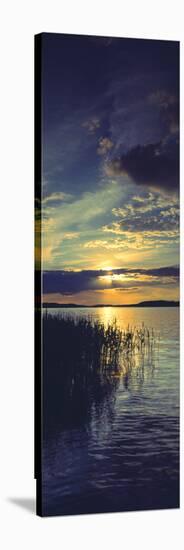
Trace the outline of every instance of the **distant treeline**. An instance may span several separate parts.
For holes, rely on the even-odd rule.
[[[118,304],[114,305],[110,304],[101,304],[87,305],[71,303],[61,303],[63,304],[57,303],[46,303],[46,302],[42,304],[42,307],[47,309],[52,308],[89,308],[117,307],[121,307],[119,308],[126,307],[179,307],[180,304],[179,301],[155,300],[153,301],[145,301],[134,304]]]

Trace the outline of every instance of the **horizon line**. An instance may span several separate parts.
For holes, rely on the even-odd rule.
[[[91,304],[83,304],[71,303],[65,302],[67,303],[51,302],[42,302],[42,307],[55,307],[53,306],[60,307],[81,307],[88,308],[93,307],[91,308],[104,307],[129,307],[148,306],[148,307],[152,305],[155,307],[168,307],[172,305],[177,307],[181,304],[179,300],[145,300],[140,302],[135,303],[123,304]]]

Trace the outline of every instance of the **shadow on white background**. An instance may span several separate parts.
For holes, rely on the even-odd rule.
[[[32,514],[35,514],[36,512],[36,500],[33,498],[24,498],[12,497],[8,499],[7,499],[9,503],[14,505],[20,507],[26,511]]]

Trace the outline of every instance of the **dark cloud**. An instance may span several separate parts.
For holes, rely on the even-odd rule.
[[[156,285],[161,284],[166,280],[166,282],[173,283],[177,282],[179,275],[179,268],[176,266],[170,266],[166,267],[163,267],[151,269],[141,269],[137,268],[133,269],[124,268],[114,269],[110,271],[111,275],[116,275],[127,274],[131,279],[128,284],[127,282],[121,283],[121,281],[115,280],[110,282],[102,278],[109,274],[106,270],[84,270],[79,272],[59,270],[57,271],[45,271],[43,274],[43,293],[46,294],[59,293],[63,295],[67,295],[76,294],[82,291],[91,290],[101,290],[109,288],[120,288],[132,286],[132,284],[136,279],[136,287],[138,283],[138,277],[146,275],[150,277],[150,281],[147,281],[146,284],[154,284],[154,277]],[[139,284],[144,286],[145,282],[140,280]]]
[[[164,267],[149,269],[147,270],[142,268],[141,273],[147,274],[151,276],[162,277],[174,277],[179,278],[179,267],[177,266],[166,266],[168,267]]]
[[[173,133],[176,128],[176,122],[179,79],[179,42],[168,41],[103,37],[92,37],[43,33],[43,101],[44,109],[43,132],[43,176],[46,194],[61,192],[77,194],[92,190],[98,185],[101,172],[99,166],[104,148],[100,148],[100,154],[96,154],[100,138],[107,135],[119,153],[126,152],[139,144],[143,146],[165,139],[171,129]]]
[[[149,102],[154,105],[158,107],[160,111],[160,115],[161,115],[166,125],[167,130],[172,134],[177,134],[179,130],[179,102],[178,95],[171,94],[164,90],[158,90],[149,96]]]
[[[172,191],[176,191],[179,185],[179,154],[178,147],[175,142],[167,151],[160,142],[147,145],[139,145],[133,148],[119,158],[113,159],[111,161],[106,167],[107,174],[113,176],[119,176],[126,174],[132,179],[135,184],[144,186],[148,186]]]

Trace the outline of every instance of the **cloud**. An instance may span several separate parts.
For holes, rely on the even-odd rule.
[[[160,106],[161,108],[166,109],[171,105],[177,103],[177,99],[176,96],[164,90],[158,90],[149,95],[149,99],[150,103],[156,104]]]
[[[82,123],[82,127],[86,128],[89,134],[94,134],[99,127],[100,129],[100,122],[99,118],[95,117],[93,117],[88,120],[87,120]]]
[[[152,104],[158,106],[160,110],[162,116],[164,120],[168,125],[169,130],[171,134],[177,134],[179,130],[179,102],[177,96],[168,92],[164,90],[158,90],[153,93],[148,97],[148,101]]]
[[[111,209],[116,220],[108,224],[102,226],[97,238],[86,240],[83,245],[84,249],[91,250],[96,249],[99,254],[103,251],[111,251],[115,256],[117,262],[117,252],[127,253],[130,249],[131,252],[140,250],[141,252],[152,250],[154,254],[156,249],[169,250],[174,246],[178,249],[179,235],[179,207],[177,197],[172,195],[163,196],[158,193],[153,193],[149,192],[139,196],[134,195],[126,202],[121,206]]]
[[[63,238],[63,239],[67,239],[68,240],[78,238],[80,234],[78,233],[80,232],[67,232],[69,233],[64,233]]]
[[[127,243],[124,241],[116,239],[112,239],[114,240],[107,240],[109,241],[101,240],[93,240],[89,241],[84,244],[84,248],[88,248],[92,249],[99,248],[104,248],[108,250],[122,248],[127,248]]]
[[[163,149],[161,142],[157,143],[146,145],[139,145],[130,150],[118,158],[111,160],[105,167],[106,174],[113,177],[125,175],[128,175],[133,182],[137,185],[145,186],[172,191],[176,191],[176,189],[179,185],[179,153],[177,148],[173,146],[172,152]]]
[[[176,266],[169,266],[150,269],[141,269],[137,268],[133,269],[125,268],[114,269],[108,272],[105,270],[61,271],[47,271],[43,272],[43,294],[58,294],[66,295],[77,294],[82,291],[91,290],[102,290],[116,288],[129,288],[136,285],[136,287],[149,285],[153,286],[177,284],[179,275],[179,268]]]
[[[99,139],[99,145],[97,149],[97,153],[100,155],[104,155],[108,153],[112,148],[113,147],[113,143],[110,139],[106,137]]]
[[[52,247],[51,255],[45,260],[43,250],[43,256],[44,268],[71,267],[75,267],[76,261],[85,263],[86,268],[89,264],[90,258],[87,258],[86,253],[84,255],[84,248],[80,246],[84,240],[91,240],[91,236],[95,234],[99,226],[109,220],[109,213],[112,218],[112,207],[118,204],[122,195],[122,190],[118,183],[113,184],[109,182],[95,188],[93,192],[86,192],[77,198],[75,197],[71,200],[54,202],[43,204],[42,213],[42,224],[44,247]],[[73,234],[80,234],[76,242],[76,246],[72,243],[71,236],[75,238]],[[65,243],[60,246],[64,235],[68,235],[65,239]],[[59,243],[57,248],[55,243]],[[43,224],[43,215],[45,221]]]
[[[98,249],[111,250],[115,252],[119,250],[124,252],[130,250],[154,250],[165,247],[166,244],[168,246],[173,244],[173,239],[176,245],[176,233],[172,232],[165,232],[164,237],[159,231],[154,233],[148,232],[142,234],[138,233],[132,234],[131,232],[116,231],[116,227],[112,227],[112,229],[107,231],[118,234],[123,235],[123,238],[111,239],[107,241],[101,240],[93,241],[89,241],[85,243],[84,248],[91,249]]]
[[[58,203],[67,201],[71,200],[73,196],[70,194],[62,192],[54,192],[42,198],[42,205],[48,205],[54,203]]]
[[[155,239],[155,246],[156,244],[156,239],[160,238],[163,244],[163,238],[171,239],[169,238],[177,239],[179,232],[179,213],[178,198],[171,196],[167,198],[159,195],[158,193],[149,193],[139,197],[134,196],[131,201],[118,208],[113,208],[112,211],[117,221],[103,227],[103,231],[129,237],[134,234],[138,237]]]

